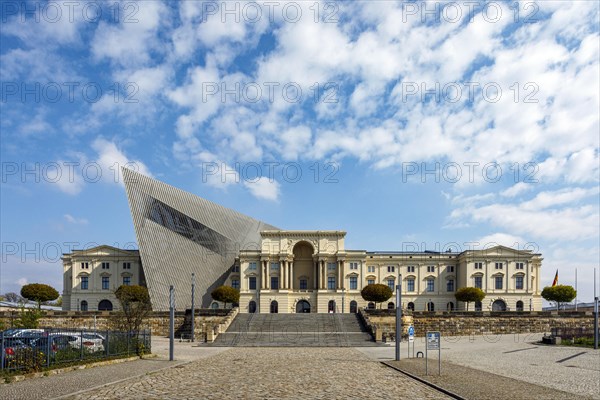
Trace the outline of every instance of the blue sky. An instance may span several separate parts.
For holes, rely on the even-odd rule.
[[[47,282],[62,290],[60,253],[98,243],[133,247],[136,240],[118,167],[125,165],[175,186],[285,229],[346,229],[348,249],[399,250],[415,245],[429,249],[480,247],[495,243],[538,250],[544,255],[542,284],[549,284],[558,268],[561,283],[572,284],[578,269],[580,300],[591,301],[594,268],[600,263],[599,124],[600,51],[598,2],[390,2],[161,2],[18,2],[4,1],[1,8],[1,153],[2,160],[0,293],[19,290],[24,282]]]

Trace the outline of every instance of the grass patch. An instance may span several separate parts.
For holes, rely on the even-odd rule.
[[[594,348],[594,338],[592,337],[581,337],[583,338],[567,339],[561,341],[561,345],[566,346],[579,347]]]

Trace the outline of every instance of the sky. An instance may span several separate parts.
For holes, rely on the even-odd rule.
[[[23,283],[44,282],[62,290],[62,253],[101,244],[138,248],[120,172],[122,165],[284,229],[345,230],[347,249],[382,250],[463,250],[500,244],[543,253],[542,286],[550,285],[558,269],[559,283],[574,285],[577,269],[579,301],[593,301],[593,269],[600,267],[599,116],[600,60],[599,3],[592,1],[405,2],[383,1],[331,2],[74,1],[38,2],[5,0],[1,3],[0,66],[1,245],[0,293],[19,291]]]

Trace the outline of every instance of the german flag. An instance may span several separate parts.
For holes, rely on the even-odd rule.
[[[552,285],[552,287],[556,286],[558,283],[558,271],[557,269]]]

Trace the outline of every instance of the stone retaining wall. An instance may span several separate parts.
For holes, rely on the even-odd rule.
[[[406,325],[411,316],[416,336],[424,336],[426,331],[439,331],[445,336],[456,336],[490,334],[537,333],[550,332],[552,328],[584,328],[593,330],[593,314],[589,312],[556,312],[525,312],[521,313],[509,312],[458,312],[450,313],[416,312],[409,314],[405,313],[403,317],[403,333],[406,334]],[[388,335],[395,332],[395,316],[392,312],[388,313],[361,311],[366,324],[373,334],[375,338]]]
[[[90,329],[104,330],[111,329],[111,319],[116,317],[114,312],[48,311],[39,321],[39,326],[51,328]],[[238,308],[225,310],[196,310],[195,330],[197,337],[202,338],[212,332],[213,337],[226,330],[237,313]],[[151,329],[154,336],[169,336],[169,312],[154,312],[150,318],[146,321],[142,328]],[[12,327],[19,316],[20,311],[6,311],[0,313],[0,321],[5,329]],[[175,315],[175,332],[183,330],[191,317],[191,312],[177,311]]]

